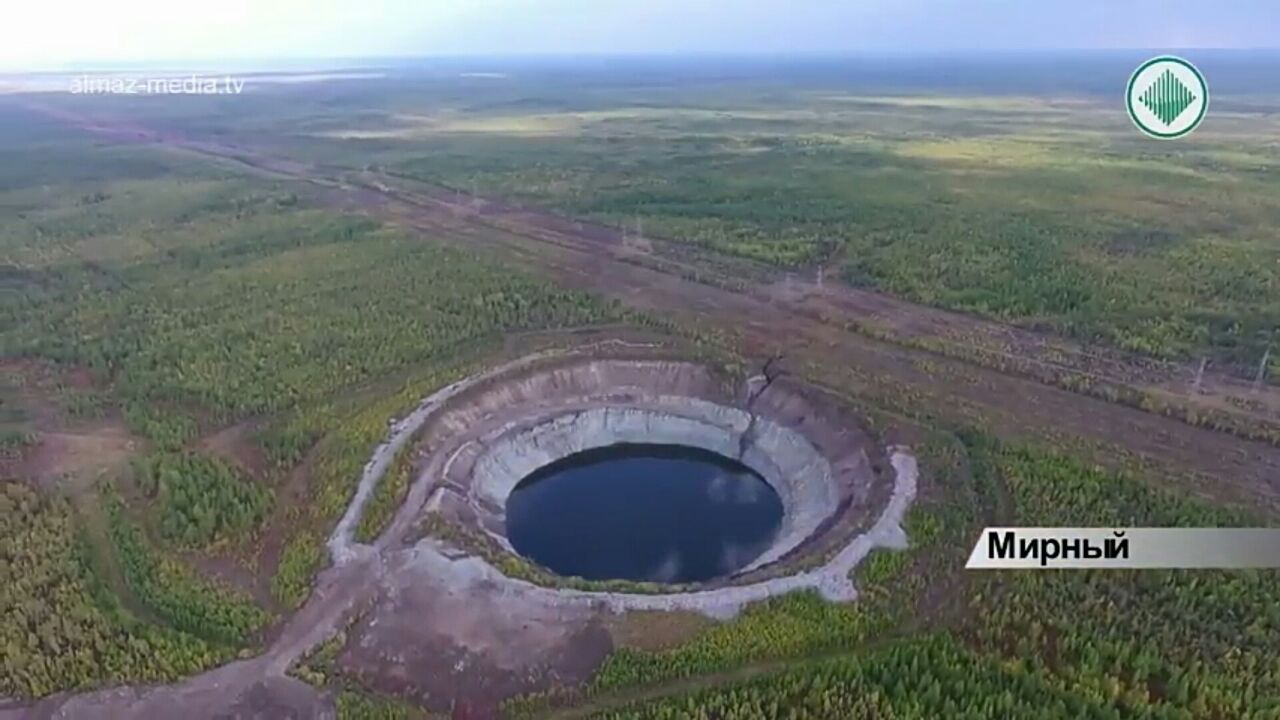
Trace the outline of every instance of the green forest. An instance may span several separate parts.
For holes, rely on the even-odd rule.
[[[129,681],[151,682],[172,681],[232,658],[231,649],[167,626],[143,621],[124,607],[94,569],[83,528],[68,501],[42,494],[19,482],[6,482],[0,486],[0,613],[0,647],[5,648],[0,661],[0,694],[12,697],[39,697],[63,690],[82,689]]]
[[[732,87],[691,94],[663,91],[637,108],[634,89],[603,91],[577,99],[586,109],[566,109],[547,99],[516,110],[500,104],[420,111],[418,126],[391,114],[381,130],[366,128],[341,144],[330,135],[305,147],[341,159],[356,150],[376,156],[388,172],[588,217],[642,234],[788,269],[810,277],[821,265],[829,278],[889,292],[921,303],[962,310],[1157,357],[1182,358],[1205,354],[1242,368],[1256,367],[1280,328],[1280,252],[1271,229],[1280,221],[1279,161],[1266,115],[1236,117],[1230,132],[1149,150],[1133,142],[1127,124],[1112,124],[1094,101],[1048,108],[1011,98],[859,98],[805,91],[771,92]]]
[[[84,366],[111,379],[133,429],[166,447],[179,447],[198,431],[198,417],[182,410],[199,407],[209,421],[221,423],[250,415],[277,412],[451,351],[472,340],[506,329],[582,324],[601,312],[586,298],[486,264],[483,260],[359,221],[332,217],[318,211],[278,209],[279,196],[249,193],[241,209],[226,212],[214,206],[176,233],[165,233],[153,257],[108,267],[71,258],[40,270],[21,303],[6,307],[12,330],[5,338],[14,353]],[[123,210],[143,221],[125,197]],[[158,186],[149,197],[167,192]]]
[[[389,426],[428,395],[497,361],[525,332],[608,327],[700,338],[701,332],[553,282],[492,249],[335,208],[323,187],[184,152],[94,137],[0,106],[0,490],[0,699],[40,699],[59,692],[174,681],[260,651],[282,620],[306,603],[330,557],[325,542]],[[258,94],[240,106],[115,104],[162,127],[235,139],[238,131],[350,177],[365,169],[524,203],[670,240],[668,259],[750,271],[752,278],[824,278],[1153,357],[1212,361],[1245,378],[1272,346],[1270,381],[1280,378],[1280,163],[1269,97],[1226,117],[1222,129],[1158,151],[1126,139],[1090,100],[1043,107],[1015,97],[862,96],[770,87],[488,87],[373,83],[355,95]],[[661,719],[1054,718],[1197,720],[1280,720],[1280,575],[1263,571],[963,572],[964,557],[981,526],[1238,526],[1275,524],[1264,508],[1226,507],[1215,477],[1165,477],[1122,444],[1092,446],[984,408],[944,393],[946,383],[982,383],[920,347],[894,346],[861,367],[838,356],[824,368],[818,339],[793,365],[863,412],[887,445],[905,432],[921,460],[926,489],[906,519],[909,551],[877,551],[854,572],[860,601],[835,605],[808,591],[769,599],[659,650],[619,645],[584,685],[508,700],[507,716]],[[419,718],[423,709],[303,663],[304,680],[330,691],[339,718]],[[418,459],[409,442],[378,485],[355,531],[360,543],[377,539],[407,493]],[[1213,458],[1271,451],[1243,438],[1269,436],[1223,422]],[[52,437],[80,461],[109,446],[125,460],[89,471],[40,456]],[[1100,390],[1092,394],[1155,417],[1164,407]],[[742,363],[733,327],[716,327],[716,349]],[[10,387],[23,373],[58,378],[48,386]],[[1209,409],[1182,425],[1219,428]],[[320,646],[332,666],[342,642]],[[872,364],[904,362],[901,376]]]
[[[1108,571],[983,572],[967,585],[961,616],[945,627],[924,627],[904,635],[893,629],[907,625],[935,566],[915,564],[924,558],[967,553],[968,545],[950,545],[955,524],[974,520],[955,505],[959,494],[926,508],[942,529],[930,542],[915,542],[907,562],[868,578],[871,601],[839,609],[803,593],[752,607],[741,619],[711,629],[687,645],[657,653],[627,650],[613,655],[601,670],[585,698],[627,697],[624,689],[683,678],[711,677],[744,666],[775,667],[752,680],[725,683],[660,700],[600,712],[602,718],[1071,718],[1270,719],[1280,714],[1280,667],[1273,652],[1280,640],[1280,579],[1274,572]],[[984,434],[966,433],[966,453],[974,487],[1007,491],[1020,526],[1237,526],[1250,519],[1148,487],[1126,475],[1094,469],[1060,455],[1026,447],[1001,445]],[[516,715],[532,714],[546,699],[510,705]]]
[[[457,360],[515,330],[580,326],[616,320],[624,311],[494,262],[365,220],[322,211],[295,187],[288,188],[154,150],[97,145],[69,130],[19,123],[0,111],[3,168],[44,168],[45,174],[9,173],[0,178],[0,253],[6,264],[0,283],[0,346],[8,360],[87,370],[98,390],[75,391],[60,399],[70,417],[121,418],[143,448],[112,486],[75,489],[72,504],[20,482],[5,480],[4,537],[5,618],[5,681],[0,696],[41,696],[59,690],[174,679],[211,666],[254,644],[273,616],[240,590],[204,579],[183,554],[240,551],[247,537],[274,529],[285,540],[278,566],[262,568],[283,608],[300,605],[325,560],[321,541],[348,500],[363,465],[386,431],[386,421],[469,367]],[[269,460],[269,471],[255,475],[199,447],[203,434],[242,421],[262,424],[248,439]],[[303,503],[277,507],[276,492],[305,457],[310,458]],[[365,534],[390,514],[400,486],[385,484],[363,526]],[[4,447],[15,455],[41,439],[19,422]]]
[[[143,457],[136,462],[136,477],[139,486],[150,499],[160,514],[160,532],[165,539],[179,546],[199,548],[213,541],[225,539],[256,528],[265,516],[271,501],[270,492],[244,476],[225,462],[195,454],[166,453]]]

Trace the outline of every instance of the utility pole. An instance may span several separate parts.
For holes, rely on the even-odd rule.
[[[1260,392],[1268,369],[1272,346],[1269,344],[1263,356],[1258,369],[1254,383],[1254,393]]]
[[[1208,361],[1208,357],[1202,357],[1199,368],[1197,372],[1195,380],[1193,384],[1193,392],[1196,394],[1200,394],[1204,374]]]

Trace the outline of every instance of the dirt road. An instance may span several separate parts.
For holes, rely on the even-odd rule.
[[[59,113],[61,119],[123,141],[158,144],[319,186],[333,207],[368,214],[441,241],[496,250],[509,261],[546,273],[569,285],[619,299],[629,306],[738,335],[747,350],[763,356],[784,352],[788,363],[821,382],[882,405],[958,423],[980,423],[1006,437],[1040,439],[1096,452],[1102,463],[1128,456],[1150,467],[1150,477],[1179,483],[1179,488],[1271,512],[1280,510],[1280,449],[1083,395],[947,357],[881,341],[846,329],[845,321],[860,313],[924,332],[940,319],[932,311],[846,290],[817,292],[791,286],[739,287],[690,279],[704,270],[624,244],[617,233],[553,215],[457,195],[448,191],[359,176],[227,145],[180,137],[106,120],[92,120]],[[53,698],[29,708],[0,712],[0,717],[172,717],[179,706],[184,717],[320,717],[328,705],[316,690],[281,675],[326,629],[368,599],[382,570],[378,555],[356,556],[320,575],[312,600],[287,623],[278,640],[264,656],[238,662],[170,687],[116,689],[67,698]],[[1274,389],[1268,388],[1255,412],[1272,414]]]
[[[1168,418],[950,358],[867,337],[798,309],[788,299],[688,280],[685,273],[640,262],[619,242],[613,243],[589,230],[579,233],[573,221],[536,215],[537,222],[525,222],[531,211],[486,204],[457,206],[452,196],[408,195],[403,191],[349,185],[326,193],[336,207],[370,214],[437,239],[472,246],[500,247],[509,259],[552,275],[565,284],[619,299],[631,307],[735,333],[749,350],[763,357],[781,353],[817,380],[893,407],[929,413],[956,423],[983,423],[1005,436],[1097,445],[1135,455],[1171,479],[1185,478],[1188,489],[1253,507],[1280,509],[1280,449]]]
[[[1009,353],[1036,366],[1056,363],[1081,368],[1120,386],[1154,387],[1197,408],[1223,408],[1238,420],[1258,426],[1280,416],[1280,388],[1265,386],[1258,392],[1229,376],[1207,373],[1199,393],[1187,393],[1186,368],[1125,358],[1111,351],[1080,349],[1062,341],[960,314],[916,306],[893,298],[827,283],[822,289],[784,280],[780,285],[723,278],[704,267],[661,256],[625,240],[618,230],[387,175],[320,166],[220,140],[213,141],[142,127],[127,118],[80,115],[55,106],[26,101],[29,108],[86,130],[124,142],[151,144],[232,164],[247,171],[314,184],[334,208],[367,214],[448,243],[496,249],[506,261],[551,275],[566,284],[620,300],[637,309],[736,334],[747,349],[765,356],[782,352],[819,381],[893,407],[898,406],[957,423],[980,423],[1007,437],[1046,439],[1086,451],[1100,445],[1100,463],[1128,454],[1153,467],[1155,475],[1180,480],[1187,491],[1270,511],[1280,510],[1280,448],[1047,385],[1023,373],[1013,374],[848,330],[849,324],[870,323],[879,328],[896,328],[895,340],[1007,336]]]

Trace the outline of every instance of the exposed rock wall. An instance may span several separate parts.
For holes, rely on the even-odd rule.
[[[778,493],[785,511],[776,542],[741,573],[762,567],[789,555],[841,513],[870,511],[863,505],[878,477],[867,454],[874,450],[870,438],[840,410],[806,396],[805,387],[781,381],[736,388],[701,364],[667,359],[569,357],[488,379],[439,408],[423,441],[431,456],[415,484],[432,484],[434,496],[428,507],[464,506],[479,526],[510,551],[504,532],[506,499],[517,484],[535,470],[567,455],[619,443],[671,443],[697,447],[738,459],[759,473]]]
[[[485,507],[501,509],[518,482],[539,468],[559,459],[586,450],[622,443],[674,444],[702,448],[731,458],[745,448],[740,460],[761,475],[778,492],[785,511],[776,541],[754,564],[765,564],[792,550],[837,509],[839,493],[831,476],[831,466],[802,436],[771,421],[757,418],[752,436],[743,445],[742,438],[752,420],[746,411],[691,398],[665,396],[650,399],[649,408],[604,406],[568,412],[528,426],[502,429],[494,439],[481,443],[488,449],[474,463],[471,480],[473,492]]]

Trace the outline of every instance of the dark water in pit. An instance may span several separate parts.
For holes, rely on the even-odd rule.
[[[736,461],[705,450],[673,445],[621,444],[575,454],[537,470],[518,484],[507,501],[507,534],[514,548],[521,554],[562,575],[598,579],[624,579],[674,583],[702,581],[727,574],[748,564],[769,546],[780,525],[783,507],[775,491],[759,475]]]

